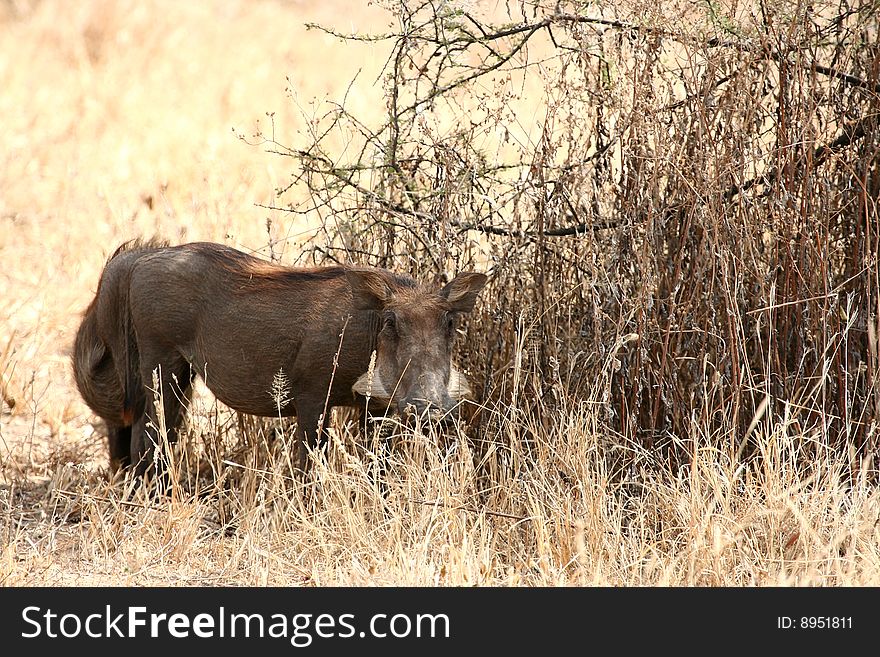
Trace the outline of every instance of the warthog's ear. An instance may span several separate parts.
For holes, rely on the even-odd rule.
[[[465,272],[460,274],[440,290],[439,294],[447,300],[453,312],[470,312],[474,307],[477,296],[488,280],[487,276],[481,273]]]
[[[355,307],[365,310],[381,310],[390,299],[393,294],[385,276],[382,272],[373,269],[361,268],[351,268],[346,270],[347,279],[351,287]]]

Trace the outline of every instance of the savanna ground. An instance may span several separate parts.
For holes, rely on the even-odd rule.
[[[877,44],[876,16],[827,4],[806,18],[799,3],[708,5],[696,15],[683,3],[627,3],[627,9],[524,3],[516,25],[554,15],[555,30],[513,31],[483,47],[430,58],[395,41],[347,42],[304,24],[318,22],[343,34],[418,29],[425,7],[403,20],[377,5],[290,0],[175,2],[11,0],[0,4],[0,527],[0,583],[18,585],[865,585],[880,583],[880,497],[876,488],[877,256],[877,58],[852,45],[854,35]],[[76,393],[68,358],[73,336],[108,255],[125,239],[155,234],[176,241],[215,240],[288,263],[334,258],[405,269],[425,279],[470,266],[493,274],[457,354],[477,390],[471,420],[444,443],[402,429],[383,486],[368,474],[376,444],[360,445],[341,416],[306,488],[290,476],[286,426],[234,415],[203,392],[197,396],[175,474],[184,483],[164,499],[147,498],[128,481],[110,481],[102,429]],[[821,38],[809,55],[823,58],[834,28],[850,30],[824,62],[854,79],[802,67],[801,60],[750,54],[744,43]],[[442,83],[484,65],[475,92],[450,99]],[[449,14],[438,31],[481,33],[476,21]],[[601,32],[575,31],[577,10],[608,21]],[[505,3],[460,3],[470,13],[503,14]],[[694,29],[692,40],[665,41],[671,28]],[[732,54],[714,60],[719,31]],[[519,34],[547,36],[516,49]],[[637,17],[646,28],[617,33]],[[591,221],[572,231],[587,207]]]

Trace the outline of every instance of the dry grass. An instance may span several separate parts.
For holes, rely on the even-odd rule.
[[[373,84],[388,54],[388,44],[347,44],[302,26],[315,20],[348,32],[334,3],[315,1],[142,2],[15,0],[0,5],[0,319],[0,582],[6,585],[410,585],[863,585],[880,583],[880,502],[871,462],[829,447],[817,397],[774,394],[773,413],[744,404],[741,419],[727,417],[729,397],[704,366],[703,398],[677,415],[663,452],[622,423],[611,428],[609,406],[622,409],[657,356],[638,362],[621,338],[637,328],[643,343],[662,344],[664,333],[624,321],[628,307],[609,320],[615,327],[583,342],[606,341],[583,359],[537,343],[566,322],[583,327],[583,317],[571,317],[572,296],[519,298],[513,306],[488,298],[472,326],[477,352],[489,344],[501,316],[507,341],[479,377],[493,377],[475,442],[461,436],[442,447],[429,436],[402,432],[383,486],[373,477],[375,445],[357,446],[346,424],[338,423],[328,455],[316,455],[314,482],[304,489],[292,479],[283,440],[267,440],[268,424],[234,416],[206,395],[197,398],[178,464],[182,485],[166,499],[148,499],[125,482],[108,482],[104,438],[73,386],[67,352],[106,255],[126,238],[157,233],[175,240],[212,239],[293,262],[299,242],[313,235],[320,213],[295,217],[254,204],[272,205],[291,175],[290,164],[236,138],[269,129],[268,112],[290,141],[316,128],[302,117],[324,115],[312,97],[342,99],[352,116],[380,120],[386,108],[381,86]],[[535,138],[531,116],[559,125],[550,140],[569,133],[570,120],[535,111],[518,116],[521,144]],[[377,7],[350,8],[344,9],[359,30],[382,29],[391,19]],[[558,250],[566,258],[585,261],[608,245],[593,237]],[[502,296],[515,277],[501,267],[494,292]],[[506,263],[535,263],[521,244]],[[534,404],[535,391],[551,388],[552,404]],[[599,276],[577,286],[582,304]],[[562,366],[562,377],[548,378],[544,361]],[[808,423],[797,409],[812,404],[819,410]],[[632,261],[647,271],[652,266],[635,247]],[[747,439],[753,459],[742,461],[738,448]],[[608,309],[597,302],[596,326]],[[671,399],[676,385],[660,378]],[[491,249],[470,257],[492,260]]]

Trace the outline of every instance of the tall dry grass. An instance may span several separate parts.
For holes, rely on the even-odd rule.
[[[0,371],[3,375],[0,580],[7,584],[68,584],[789,585],[866,585],[880,581],[876,476],[876,17],[867,6],[776,4],[598,3],[487,4],[391,3],[357,12],[349,25],[326,3],[43,3],[9,3],[0,30],[0,108],[14,118],[0,128],[3,145],[0,246],[4,308],[0,310]],[[179,484],[164,499],[150,499],[130,481],[107,481],[105,445],[72,386],[66,352],[106,254],[127,237],[157,232],[174,239],[221,240],[289,262],[338,260],[382,264],[428,279],[473,266],[493,274],[456,354],[478,390],[468,422],[444,438],[391,426],[391,443],[358,437],[342,415],[333,425],[328,453],[314,455],[314,476],[305,485],[292,477],[285,423],[235,416],[206,394],[198,395],[172,470]],[[388,31],[386,40],[348,42],[301,25],[310,20],[341,33]]]

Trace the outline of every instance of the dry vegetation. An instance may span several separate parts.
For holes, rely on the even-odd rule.
[[[0,582],[7,585],[144,584],[327,585],[864,585],[880,583],[880,496],[877,491],[878,349],[878,19],[869,3],[675,2],[387,3],[342,11],[327,2],[166,2],[11,0],[0,4],[0,363]],[[175,474],[181,483],[167,498],[148,499],[128,481],[110,482],[102,431],[76,394],[68,362],[71,339],[107,255],[124,239],[155,234],[178,240],[218,240],[289,263],[336,260],[384,265],[428,279],[473,266],[493,273],[458,351],[478,394],[467,421],[451,437],[396,430],[387,476],[374,476],[381,443],[359,444],[344,416],[337,418],[328,454],[315,455],[313,480],[305,486],[290,477],[289,426],[232,414],[206,394],[197,396]],[[315,22],[342,35],[387,33],[385,40],[343,39],[304,23]]]

